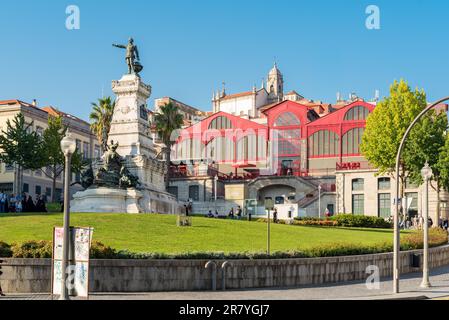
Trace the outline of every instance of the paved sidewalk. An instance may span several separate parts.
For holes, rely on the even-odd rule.
[[[369,290],[364,282],[359,281],[342,284],[333,284],[321,286],[294,288],[257,289],[225,291],[171,292],[131,293],[127,294],[119,293],[114,294],[108,293],[102,294],[98,293],[90,295],[90,300],[333,300],[337,299],[350,300],[407,299],[433,299],[449,297],[449,266],[432,270],[430,279],[433,287],[428,289],[424,289],[420,288],[422,273],[417,273],[406,275],[402,275],[400,285],[401,294],[395,295],[392,294],[392,283],[391,278],[382,280],[380,284],[380,289],[376,290]],[[51,296],[44,294],[34,295],[9,295],[0,299],[0,301],[9,299],[30,300],[50,300]]]

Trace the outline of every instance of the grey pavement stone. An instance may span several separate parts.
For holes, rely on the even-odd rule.
[[[420,288],[422,274],[418,273],[410,274],[401,276],[400,289],[401,293],[397,295],[392,295],[392,283],[391,279],[382,279],[380,285],[380,289],[376,290],[369,290],[364,281],[359,281],[342,284],[335,284],[309,287],[260,289],[225,291],[171,292],[129,293],[95,293],[90,296],[89,300],[333,300],[338,299],[349,300],[408,299],[438,298],[449,297],[449,266],[444,267],[432,270],[430,279],[432,284],[432,288],[426,289]],[[5,297],[1,297],[0,300],[47,300],[52,299],[50,295],[42,294],[37,295],[9,295]]]

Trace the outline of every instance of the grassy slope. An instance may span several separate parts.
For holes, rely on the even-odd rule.
[[[126,249],[136,252],[159,252],[174,253],[198,251],[222,251],[226,252],[261,251],[266,250],[266,224],[254,222],[211,219],[194,217],[192,227],[176,227],[176,216],[160,215],[89,214],[71,214],[71,225],[82,226],[91,226],[95,228],[94,239],[102,242],[117,249]],[[392,242],[392,230],[328,228],[276,225],[272,224],[271,243],[272,251],[282,251],[306,248],[322,244],[339,242],[365,244],[373,244],[385,242]],[[0,240],[10,243],[15,241],[32,240],[51,240],[52,227],[62,225],[62,214],[24,214],[20,215],[6,214],[0,214]]]

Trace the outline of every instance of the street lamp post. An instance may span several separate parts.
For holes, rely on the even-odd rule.
[[[217,192],[218,178],[219,180],[218,175],[218,173],[217,173],[214,178],[214,207],[215,209],[214,216],[217,210]]]
[[[63,227],[64,231],[63,236],[63,247],[62,268],[61,293],[60,300],[68,300],[69,298],[68,289],[66,283],[68,263],[69,263],[69,252],[70,230],[69,232],[70,224],[70,205],[69,201],[70,197],[69,193],[69,189],[71,178],[71,158],[76,149],[76,141],[72,137],[68,129],[67,129],[65,137],[61,141],[61,149],[64,154],[65,158],[65,168],[64,191],[64,222]]]
[[[429,210],[428,199],[429,181],[433,175],[432,170],[427,161],[421,171],[421,174],[424,181],[424,190],[423,199],[424,197],[423,206],[423,218],[424,222],[423,226],[424,230],[424,238],[423,261],[423,279],[420,287],[427,288],[431,287],[429,279],[428,254],[429,248],[428,238],[428,234],[429,222],[428,224]]]
[[[319,215],[319,219],[321,219],[321,192],[322,188],[321,183],[318,187],[319,193],[319,201],[318,205]]]

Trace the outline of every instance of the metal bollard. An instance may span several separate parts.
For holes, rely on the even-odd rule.
[[[226,269],[228,266],[232,266],[232,265],[229,261],[225,261],[222,265],[221,267],[222,271],[222,290],[226,290]]]
[[[206,270],[207,269],[211,267],[212,267],[212,291],[216,291],[216,284],[217,268],[217,264],[213,261],[208,261],[205,266]]]

